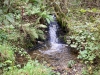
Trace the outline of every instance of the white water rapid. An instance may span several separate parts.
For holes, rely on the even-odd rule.
[[[62,51],[62,49],[66,47],[64,46],[66,45],[59,43],[59,41],[57,33],[59,26],[57,22],[55,17],[54,16],[54,21],[50,22],[49,27],[49,40],[50,48],[45,51],[42,51],[42,53],[51,55],[56,52],[57,52],[57,53]]]

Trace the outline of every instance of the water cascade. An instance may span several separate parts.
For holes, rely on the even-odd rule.
[[[49,27],[49,40],[50,48],[48,50],[44,51],[41,51],[45,54],[47,54],[51,55],[55,52],[60,52],[61,50],[64,46],[64,44],[61,44],[57,34],[59,27],[58,23],[57,22],[55,17],[54,16],[54,21],[50,22]]]
[[[58,29],[58,25],[56,21],[55,20],[49,24],[49,35],[50,37],[49,42],[52,43],[58,43],[58,39],[57,34],[56,34]]]

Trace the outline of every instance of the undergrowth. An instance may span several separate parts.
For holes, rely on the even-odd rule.
[[[100,12],[100,10],[96,8],[88,9],[90,8],[85,9],[87,8],[78,8],[80,9],[76,8],[78,9],[68,9],[70,10],[68,14],[66,15],[69,17],[68,20],[68,26],[70,29],[70,31],[66,37],[70,37],[71,38],[66,40],[66,42],[71,46],[69,47],[75,48],[76,52],[78,52],[78,54],[79,54],[77,58],[82,60],[84,63],[90,65],[91,67],[93,63],[98,61],[97,57],[98,58],[100,59],[100,43],[99,45],[100,35],[99,37],[100,33],[100,20],[99,22],[100,18],[99,19],[100,15],[99,10]],[[94,71],[93,70],[94,70],[92,67],[92,70],[91,68],[92,72],[89,70],[86,72],[89,72],[85,75],[93,75],[91,74],[96,75],[94,73],[96,72]],[[97,59],[97,61],[94,60]]]
[[[0,45],[0,75],[20,75],[18,74],[23,75],[54,75],[55,73],[55,71],[54,73],[50,67],[46,67],[44,64],[40,64],[37,60],[31,60],[30,56],[26,53],[28,52],[25,52],[25,50],[19,48],[13,47],[9,45],[5,44],[1,44],[3,45]],[[15,57],[16,53],[16,51],[19,55],[24,56],[24,59],[27,58],[27,62],[24,61],[24,65],[22,66],[19,62],[19,64],[15,62],[19,61],[14,59],[18,57]]]
[[[29,61],[23,68],[18,68],[15,66],[12,67],[8,70],[10,71],[4,71],[3,75],[20,75],[18,74],[23,75],[54,75],[54,72],[51,70],[52,69],[45,66],[40,64],[40,62],[39,64],[37,60],[33,61]]]
[[[23,1],[17,0],[4,0],[0,2],[0,17],[1,15],[0,20],[0,25],[1,25],[0,29],[3,29],[8,35],[7,34],[8,38],[7,36],[8,41],[10,41],[10,44],[14,44],[14,45],[26,48],[33,47],[31,46],[35,45],[37,39],[39,39],[44,40],[46,36],[44,35],[44,31],[47,26],[43,24],[47,21],[49,23],[51,19],[52,21],[52,16],[49,15],[49,10],[47,10],[46,4],[43,3],[43,0],[21,0]],[[27,45],[25,44],[26,42],[27,44]]]

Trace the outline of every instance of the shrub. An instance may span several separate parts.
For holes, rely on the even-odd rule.
[[[10,70],[3,73],[3,75],[53,75],[55,73],[53,72],[52,72],[51,68],[46,67],[46,66],[40,64],[40,62],[39,64],[37,60],[33,61],[29,61],[23,68],[19,69],[16,67],[11,67],[11,69]]]

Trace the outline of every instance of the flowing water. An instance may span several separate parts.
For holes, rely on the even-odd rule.
[[[49,24],[49,47],[50,45],[49,49],[45,50],[47,51],[42,51],[42,50],[40,51],[44,54],[53,55],[53,53],[57,52],[61,52],[62,50],[63,47],[64,49],[64,44],[61,44],[59,39],[57,33],[59,26],[57,23],[57,22],[54,16],[54,21]]]
[[[65,45],[67,44],[62,44],[59,39],[57,34],[58,28],[59,30],[59,25],[57,23],[56,18],[54,18],[54,21],[49,24],[49,38],[48,43],[45,45],[46,46],[38,50],[35,50],[28,53],[31,55],[32,59],[36,59],[40,61],[38,62],[41,62],[46,61],[48,66],[49,63],[49,66],[54,67],[54,70],[60,72],[60,75],[78,75],[76,74],[81,75],[81,73],[80,73],[82,69],[83,65],[79,63],[76,57],[78,56],[74,54],[73,54],[70,49]],[[68,64],[70,60],[76,61],[75,62],[75,63],[72,68],[68,68]],[[67,74],[66,73],[67,71]]]

